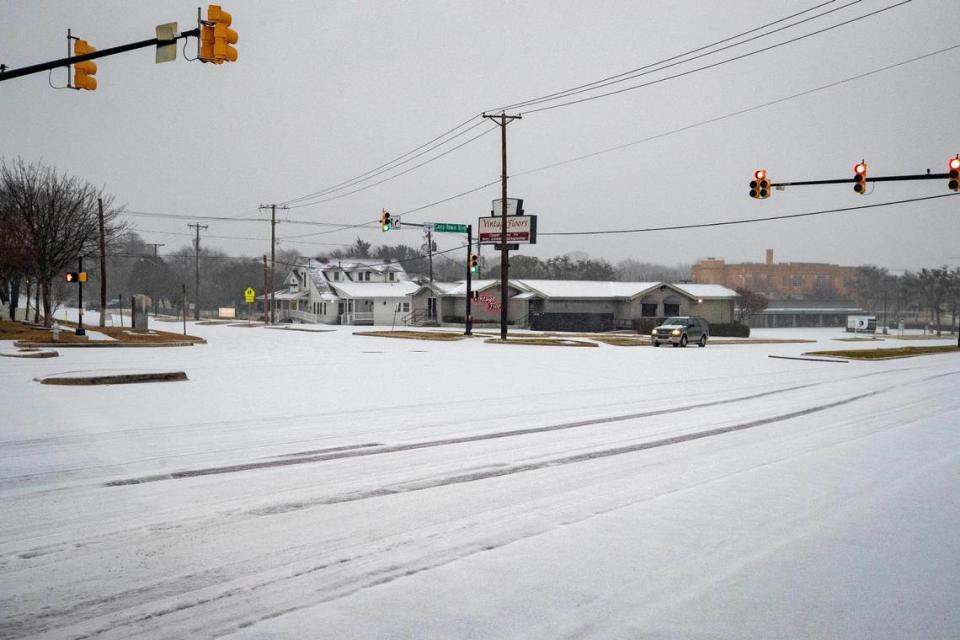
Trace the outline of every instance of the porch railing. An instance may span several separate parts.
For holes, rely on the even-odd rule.
[[[320,316],[309,312],[298,310],[284,310],[290,320],[297,320],[306,323],[316,324],[320,322]]]
[[[350,325],[370,325],[374,324],[374,312],[351,312],[349,313],[345,313],[340,315],[341,324]]]

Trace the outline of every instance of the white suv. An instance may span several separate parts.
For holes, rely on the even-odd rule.
[[[673,346],[687,347],[688,342],[693,341],[700,347],[705,347],[709,334],[709,326],[706,320],[697,316],[678,316],[666,319],[662,324],[652,330],[651,337],[652,346],[658,347],[663,343],[669,343]]]

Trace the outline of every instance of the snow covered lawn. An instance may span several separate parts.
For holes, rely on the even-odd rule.
[[[769,358],[826,349],[904,346],[904,342],[846,343],[837,329],[764,330],[758,337],[814,339],[818,344],[734,344],[682,349],[627,348],[602,344],[592,349],[488,344],[482,339],[442,342],[355,336],[350,326],[320,333],[188,323],[187,330],[209,344],[165,349],[65,349],[51,360],[0,359],[0,638],[700,638],[960,638],[960,360],[954,353],[878,362],[827,363]],[[190,381],[85,388],[40,386],[33,378],[57,373],[104,370],[183,370]],[[922,344],[956,344],[955,336]]]

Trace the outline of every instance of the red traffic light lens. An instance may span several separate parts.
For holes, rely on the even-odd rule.
[[[948,165],[949,169],[954,170],[960,170],[960,156],[949,159]]]
[[[857,175],[862,175],[866,173],[867,167],[864,162],[860,162],[855,165],[854,170]]]
[[[755,177],[757,181],[761,181],[765,179],[767,174],[765,170],[761,169],[756,171],[755,172]]]

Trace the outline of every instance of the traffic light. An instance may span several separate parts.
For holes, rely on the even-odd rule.
[[[960,153],[956,156],[948,160],[948,188],[953,191],[960,191]]]
[[[209,24],[201,23],[200,28],[200,48],[198,57],[203,62],[211,62],[217,64],[222,64],[222,61],[214,58],[214,44],[215,40],[214,31],[214,26]]]
[[[863,161],[862,161],[854,165],[854,170],[855,174],[854,179],[854,191],[862,196],[866,194],[867,164]]]
[[[390,213],[383,209],[382,210],[380,219],[380,223],[382,232],[388,232],[392,227],[391,218]]]
[[[771,194],[770,188],[771,186],[767,173],[763,168],[754,172],[754,180],[750,182],[750,190],[749,194],[751,198],[764,199],[769,198]]]
[[[219,62],[227,61],[232,62],[236,61],[238,56],[236,48],[230,45],[238,43],[238,35],[236,31],[229,28],[232,22],[232,16],[218,5],[208,5],[207,21],[214,23],[213,28],[214,41],[213,46],[213,58]]]
[[[478,270],[478,255],[472,254],[469,258],[469,269],[471,273],[476,273]]]
[[[97,64],[91,60],[80,62],[74,64],[74,71],[73,86],[75,89],[96,90],[97,86],[97,80],[93,77],[97,72]],[[97,50],[89,44],[86,40],[77,39],[74,44],[74,55],[77,56],[93,53]]]
[[[87,282],[87,272],[67,272],[64,277],[65,281],[69,283],[75,283],[79,282],[82,283]]]

